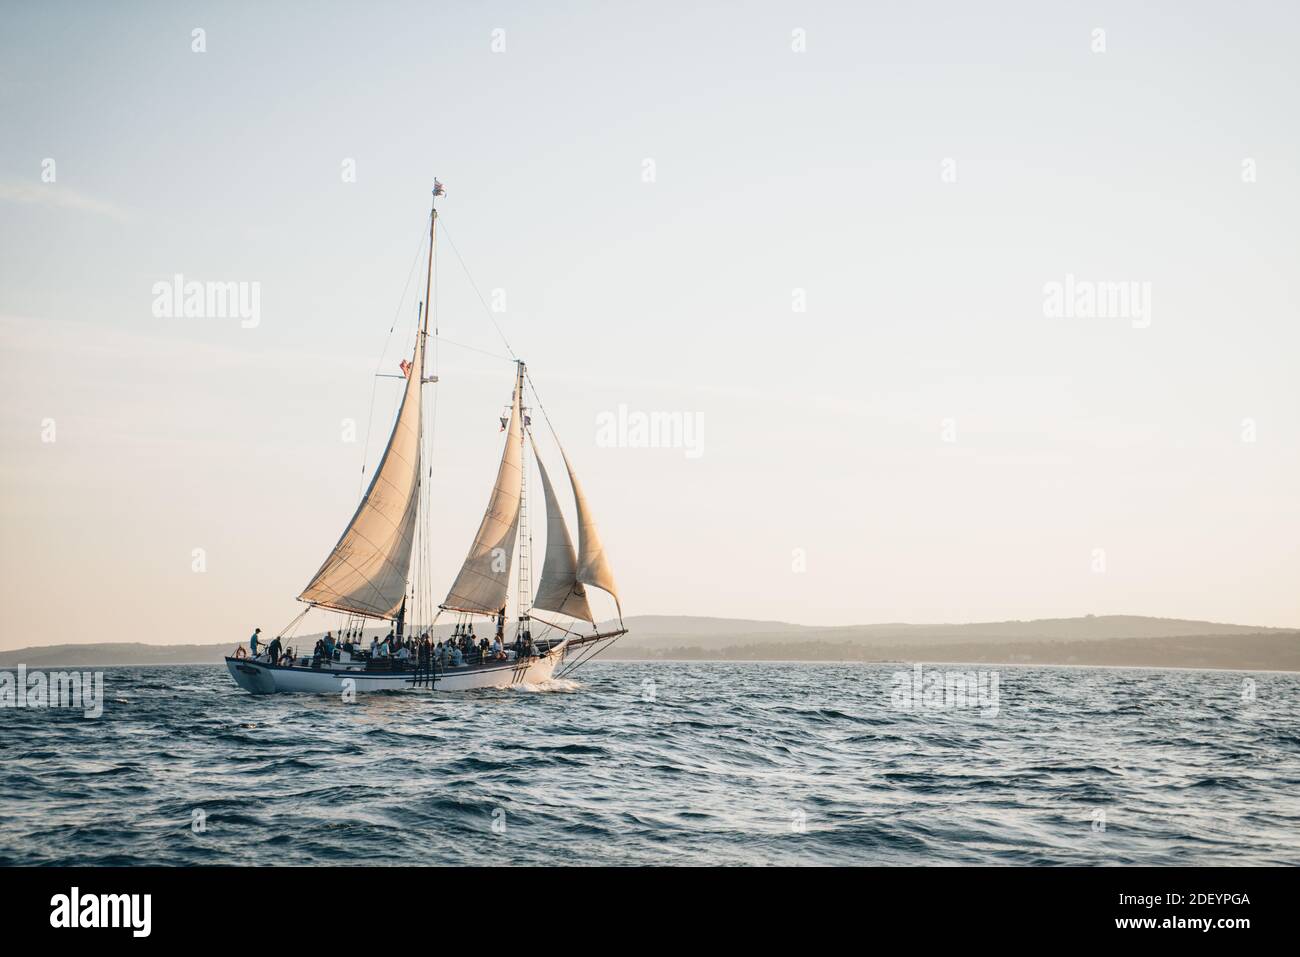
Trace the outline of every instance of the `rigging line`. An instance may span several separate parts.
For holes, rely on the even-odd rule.
[[[532,390],[537,408],[541,411],[551,433],[557,444],[561,447],[558,434],[548,414],[532,379],[530,370],[525,367],[525,377],[529,386]]]
[[[310,605],[296,616],[287,624],[282,628],[278,634],[285,637],[293,637],[292,629],[296,627],[311,609]]]
[[[375,376],[377,377],[402,309],[412,276],[424,247],[424,237],[427,232],[422,226],[421,239],[408,272],[401,296],[397,305],[394,316],[381,353],[376,361]],[[377,378],[372,377],[372,392],[368,415],[366,440],[363,449],[363,459],[358,497],[364,493],[364,480],[366,469],[366,460],[373,423],[373,413],[377,388]]]
[[[582,658],[571,667],[564,669],[558,677],[566,677],[599,655],[602,654],[615,644],[623,635],[616,636],[602,648],[599,642],[594,643],[596,646],[588,656]]]
[[[518,360],[517,356],[501,329],[492,312],[474,281],[455,243],[444,224],[443,231],[455,254],[460,264],[494,328],[513,359]]]
[[[468,267],[460,253],[444,222],[442,230],[485,312],[509,353],[512,361],[519,361],[514,351],[469,271]],[[538,405],[557,443],[559,442],[558,435],[545,409],[529,371],[525,367],[525,376],[532,389]],[[443,339],[446,343],[490,355],[494,355],[484,350]],[[506,358],[501,356],[493,356],[502,359]]]
[[[515,362],[515,360],[503,355],[448,339],[444,337],[438,337],[441,343],[480,353],[498,360],[508,362]]]

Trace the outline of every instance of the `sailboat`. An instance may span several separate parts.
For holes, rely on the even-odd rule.
[[[401,366],[406,383],[389,439],[357,508],[331,552],[297,598],[308,606],[284,631],[291,632],[313,608],[342,615],[338,641],[319,641],[309,655],[290,651],[291,636],[273,642],[274,652],[250,657],[241,649],[224,660],[236,684],[254,694],[287,693],[347,694],[380,691],[454,691],[542,684],[579,666],[626,633],[618,591],[587,500],[568,455],[559,447],[576,511],[579,544],[575,550],[558,495],[539,453],[524,389],[532,384],[524,362],[516,358],[509,410],[500,417],[506,440],[488,502],[473,542],[444,599],[435,608],[414,567],[429,546],[428,493],[423,393],[439,379],[425,374],[438,213],[436,199],[445,192],[436,180],[428,236],[429,251],[425,293],[411,358]],[[546,511],[546,543],[541,576],[534,594],[531,585],[531,535],[527,525],[527,469],[530,451],[541,480]],[[602,632],[591,609],[588,587],[608,593],[615,603],[619,623]],[[512,642],[506,628],[511,569],[517,569],[517,612]],[[365,646],[366,626],[391,627],[386,641]],[[440,642],[436,623],[446,616],[453,632]],[[570,619],[568,625],[547,615]],[[479,619],[484,632],[473,631]]]

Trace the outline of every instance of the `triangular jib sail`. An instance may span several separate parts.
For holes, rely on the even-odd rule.
[[[570,534],[568,530],[552,484],[530,433],[529,437],[544,489],[547,518],[546,547],[544,562],[533,608],[557,612],[571,617],[594,622],[584,586],[577,581],[577,559]]]
[[[512,559],[517,535],[522,481],[522,437],[520,416],[523,382],[523,366],[519,363],[506,441],[494,488],[474,542],[442,606],[450,610],[471,613],[497,614],[506,604]]]
[[[579,536],[576,579],[579,583],[596,587],[608,592],[615,600],[621,620],[621,604],[610,566],[600,539],[585,496],[567,456],[561,447],[561,451],[575,498]]]
[[[406,590],[417,510],[420,466],[421,384],[423,373],[424,333],[419,330],[402,402],[387,446],[360,505],[328,558],[298,598],[303,601],[364,616],[391,618],[399,611]]]

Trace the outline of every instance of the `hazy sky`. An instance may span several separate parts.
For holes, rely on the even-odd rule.
[[[504,290],[500,327],[531,370],[595,508],[628,613],[704,614],[825,623],[974,620],[1125,613],[1300,626],[1300,341],[1296,272],[1300,257],[1300,16],[1292,4],[741,4],[199,3],[7,4],[0,39],[0,336],[3,342],[0,466],[4,648],[69,640],[224,641],[280,627],[356,504],[374,384],[371,463],[401,388],[390,374],[412,340],[417,279],[403,297],[435,173],[447,186],[441,220],[485,297]],[[501,447],[495,419],[510,393],[510,362],[446,344],[440,351],[433,515],[435,591],[447,588],[481,516]],[[174,277],[260,284],[260,321],[155,317],[153,285]],[[505,350],[448,244],[440,245],[438,315],[446,338],[501,356]],[[623,406],[630,413],[682,413],[700,430],[696,449],[612,447],[598,440],[598,418]],[[1051,315],[1046,289],[1075,283],[1138,283],[1133,315]],[[344,442],[344,420],[358,421],[359,441]]]

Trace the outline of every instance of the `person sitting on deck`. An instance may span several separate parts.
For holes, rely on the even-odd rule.
[[[493,660],[502,660],[505,656],[503,648],[499,637],[493,639],[493,642],[491,648],[491,652]]]
[[[451,654],[451,665],[454,667],[461,667],[464,663],[462,653],[459,647],[453,647]]]
[[[407,660],[411,658],[411,651],[408,645],[403,644],[397,655],[398,659]]]

